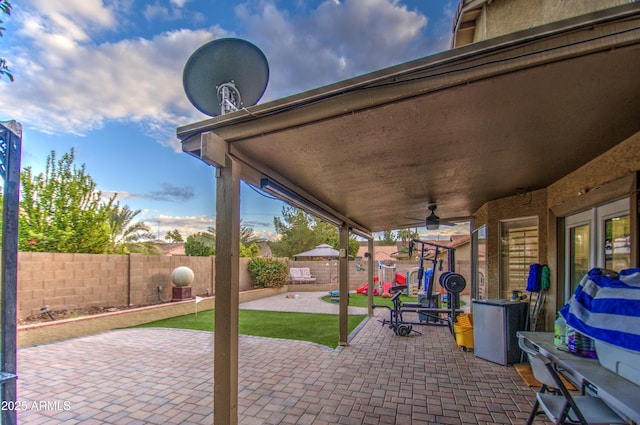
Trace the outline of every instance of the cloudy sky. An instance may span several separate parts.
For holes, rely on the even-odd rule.
[[[24,125],[22,164],[42,172],[48,154],[54,149],[59,156],[73,147],[78,165],[83,163],[103,193],[116,192],[121,203],[143,211],[139,217],[161,235],[177,227],[184,236],[211,226],[215,218],[214,169],[181,152],[175,128],[205,118],[188,102],[182,86],[182,70],[190,54],[202,44],[220,37],[241,37],[254,43],[264,52],[270,67],[270,81],[261,103],[449,49],[452,19],[458,0],[250,0],[246,1],[194,0],[14,0],[11,16],[3,18],[6,29],[0,41],[0,57],[6,58],[16,81],[0,80],[0,121],[15,119]],[[266,236],[273,233],[273,217],[280,214],[282,203],[268,199],[243,184],[241,209],[243,222]]]

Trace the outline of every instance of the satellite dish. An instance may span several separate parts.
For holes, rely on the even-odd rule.
[[[194,51],[187,61],[183,73],[183,84],[186,95],[192,104],[200,111],[211,116],[222,115],[249,106],[255,105],[262,96],[267,86],[269,74],[268,63],[265,56],[261,50],[253,44],[245,40],[234,38],[222,38],[208,42]]]

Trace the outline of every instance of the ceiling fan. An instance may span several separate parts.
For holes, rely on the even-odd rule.
[[[463,217],[455,217],[444,219],[442,219],[434,213],[437,208],[437,204],[433,203],[428,204],[428,209],[432,212],[425,218],[425,223],[427,230],[437,230],[440,225],[447,226],[455,226],[457,221],[467,221],[474,217],[469,216]],[[414,219],[417,221],[421,221],[422,220]]]

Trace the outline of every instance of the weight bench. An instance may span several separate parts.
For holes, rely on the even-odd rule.
[[[455,273],[449,272],[444,274],[449,281],[448,283],[443,285],[447,291],[450,299],[449,308],[440,308],[432,306],[431,294],[431,290],[432,281],[427,286],[427,291],[426,295],[427,305],[411,302],[403,303],[400,299],[404,286],[395,286],[391,288],[389,292],[395,292],[392,298],[393,308],[381,305],[373,305],[372,308],[385,308],[389,309],[390,313],[389,319],[382,319],[382,325],[388,325],[399,336],[408,336],[412,331],[418,333],[413,327],[415,325],[425,325],[448,326],[453,334],[453,324],[458,314],[465,312],[459,308],[459,294],[464,288],[466,283],[463,277]],[[420,320],[416,321],[406,320],[404,316],[407,313],[417,313]],[[443,313],[448,316],[442,317]]]

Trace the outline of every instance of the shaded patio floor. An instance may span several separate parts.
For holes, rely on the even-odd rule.
[[[475,357],[472,352],[462,352],[447,329],[442,327],[418,327],[422,334],[399,338],[372,317],[359,331],[348,348],[332,349],[304,342],[241,336],[239,343],[239,424],[524,424],[534,398],[534,390],[526,386],[512,367],[504,367]],[[163,329],[131,329],[113,331],[19,350],[18,399],[27,410],[19,413],[19,424],[211,424],[213,420],[213,334],[205,332]]]

